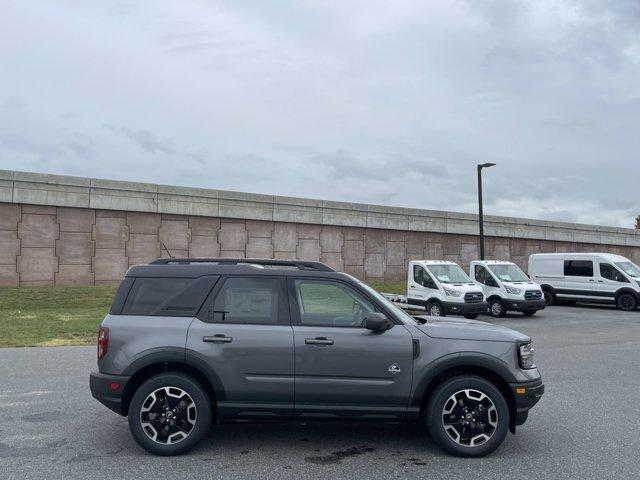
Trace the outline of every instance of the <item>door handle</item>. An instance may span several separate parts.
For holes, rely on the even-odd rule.
[[[593,279],[589,279],[589,282],[593,282],[596,280]]]
[[[214,343],[231,343],[232,341],[232,337],[227,337],[226,335],[222,334],[215,334],[217,335],[209,336],[203,336],[202,338],[203,342]]]
[[[604,283],[604,281],[602,280],[598,280],[598,283]]]
[[[324,337],[318,337],[314,338],[306,338],[305,340],[305,344],[318,345],[333,345],[334,343],[333,339],[328,339]]]

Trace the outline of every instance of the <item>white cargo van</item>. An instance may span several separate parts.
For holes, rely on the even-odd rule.
[[[531,281],[523,271],[513,262],[495,260],[471,261],[470,270],[470,276],[482,288],[487,300],[490,314],[495,317],[505,316],[508,311],[516,311],[521,312],[526,316],[533,316],[537,311],[545,308],[545,302],[543,298],[543,293],[539,285]]]
[[[542,253],[530,255],[529,260],[528,271],[534,281],[541,285],[547,305],[551,305],[557,300],[562,300],[614,303],[619,308],[626,311],[636,310],[640,302],[640,268],[628,259],[619,255],[604,253]]]
[[[411,260],[409,264],[407,275],[407,296],[384,294],[388,299],[399,304],[404,307],[409,308],[413,305],[425,308],[428,314],[434,316],[459,315],[472,319],[487,311],[487,304],[481,289],[471,281],[462,268],[454,262],[438,260]]]

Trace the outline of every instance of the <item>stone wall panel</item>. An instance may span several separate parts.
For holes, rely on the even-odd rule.
[[[344,271],[364,280],[404,282],[408,260],[413,259],[442,259],[458,262],[466,271],[471,261],[479,257],[477,236],[458,233],[427,232],[365,227],[295,223],[254,219],[203,217],[177,213],[131,212],[45,205],[0,204],[0,285],[64,285],[119,284],[129,265],[147,263],[159,257],[248,257],[323,261],[336,270]],[[625,256],[640,264],[640,246],[587,243],[581,240],[587,236],[567,235],[568,240],[545,240],[523,235],[523,238],[487,236],[485,240],[486,258],[512,260],[526,270],[529,255],[540,252],[607,251]]]

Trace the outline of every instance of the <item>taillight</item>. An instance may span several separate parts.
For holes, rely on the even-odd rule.
[[[97,346],[97,357],[98,361],[102,359],[106,354],[108,348],[109,338],[109,328],[101,326],[98,333]]]

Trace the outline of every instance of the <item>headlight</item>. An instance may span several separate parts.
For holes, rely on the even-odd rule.
[[[462,294],[462,292],[458,290],[446,288],[447,287],[443,287],[446,295],[449,296],[456,297],[460,297]]]
[[[534,361],[534,350],[530,342],[519,346],[518,352],[519,354],[519,358],[520,368],[525,369],[531,369],[536,368]]]
[[[513,287],[512,287],[505,285],[505,290],[506,288],[507,293],[515,295],[520,295],[524,292],[522,291],[524,290]]]

